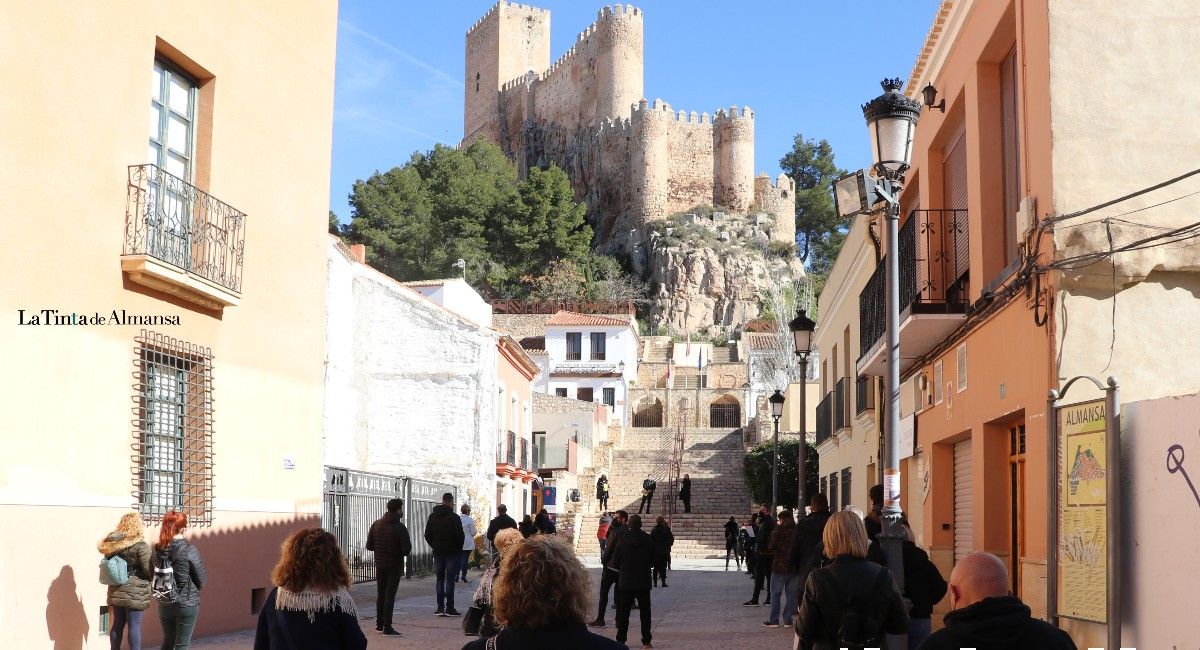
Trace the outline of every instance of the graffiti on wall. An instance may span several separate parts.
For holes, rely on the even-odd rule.
[[[1167,451],[1167,469],[1170,474],[1181,474],[1196,501],[1198,507],[1200,507],[1200,494],[1184,466],[1185,452],[1184,447],[1177,443],[1170,446]]]

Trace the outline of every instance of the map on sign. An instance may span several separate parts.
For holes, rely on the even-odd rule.
[[[1069,494],[1070,505],[1103,504],[1105,497],[1105,469],[1094,450],[1094,445],[1102,441],[1102,437],[1095,434],[1080,434],[1069,437],[1068,450],[1074,449],[1073,458],[1068,476]],[[1089,439],[1081,441],[1077,440],[1085,437]],[[1102,447],[1098,453],[1104,453]]]

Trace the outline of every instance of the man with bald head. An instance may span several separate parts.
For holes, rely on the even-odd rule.
[[[1076,646],[1065,632],[1043,621],[1032,618],[1029,607],[1011,594],[1008,572],[1004,563],[996,556],[985,552],[974,552],[963,558],[953,569],[948,590],[952,610],[944,617],[945,627],[934,633],[920,646],[920,650],[960,650],[967,647],[982,650],[1017,650],[1021,649],[1076,650]]]

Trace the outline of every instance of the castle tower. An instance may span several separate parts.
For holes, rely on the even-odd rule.
[[[584,121],[594,125],[605,118],[629,117],[632,106],[644,97],[644,34],[643,13],[638,9],[628,5],[616,5],[600,9],[597,20],[585,38],[596,40],[591,49],[594,54],[594,63],[590,64],[596,75],[595,84],[594,115]]]
[[[631,215],[635,221],[650,221],[667,217],[667,207],[670,167],[668,143],[669,139],[668,133],[674,124],[674,116],[670,106],[657,98],[652,104],[643,99],[633,108],[631,120],[630,173],[633,195],[630,202]]]
[[[550,65],[550,12],[544,9],[511,3],[501,0],[466,33],[466,62],[464,80],[464,142],[469,142],[480,135],[499,143],[501,112],[499,93],[504,83],[533,71],[538,74],[544,72]]]
[[[734,106],[727,110],[719,110],[713,120],[713,152],[714,204],[740,213],[748,210],[754,201],[754,114],[748,106],[739,111],[738,107]]]

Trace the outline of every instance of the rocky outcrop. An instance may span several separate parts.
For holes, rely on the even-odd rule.
[[[775,219],[765,214],[743,215],[697,212],[672,217],[653,228],[645,245],[643,277],[652,289],[649,319],[650,328],[664,327],[673,332],[729,333],[761,315],[763,300],[773,285],[792,282],[804,276],[803,266],[795,256],[794,247],[770,241]]]

